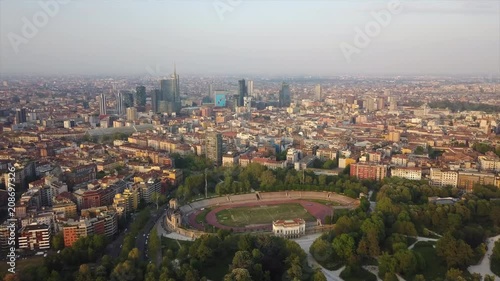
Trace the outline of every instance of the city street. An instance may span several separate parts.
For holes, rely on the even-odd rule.
[[[151,230],[156,224],[158,220],[158,219],[162,217],[165,211],[167,204],[165,204],[161,206],[160,205],[158,211],[155,210],[155,214],[154,215],[152,211],[152,215],[144,227],[141,231],[139,231],[136,242],[136,246],[142,254],[141,258],[145,258],[146,256],[147,246],[145,243],[148,235],[151,231]]]
[[[145,244],[146,238],[159,219],[164,215],[167,204],[165,204],[161,206],[160,205],[158,211],[154,210],[150,218],[142,230],[140,230],[137,236],[135,247],[139,249],[142,254],[141,259],[145,258],[147,248]],[[121,252],[124,238],[130,230],[130,224],[134,223],[131,222],[127,228],[126,232],[124,231],[119,234],[117,238],[112,241],[107,247],[107,254],[114,258],[118,258]]]

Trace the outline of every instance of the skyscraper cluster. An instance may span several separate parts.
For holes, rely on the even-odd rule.
[[[15,118],[16,124],[19,124],[27,122],[26,113],[26,108],[18,108],[17,110],[16,108],[16,113]]]
[[[176,72],[174,67],[174,74],[169,78],[160,80],[160,91],[155,91],[155,96],[154,100],[155,104],[154,108],[157,113],[167,113],[170,115],[173,113],[179,113],[181,107],[180,90],[179,81],[179,77]]]

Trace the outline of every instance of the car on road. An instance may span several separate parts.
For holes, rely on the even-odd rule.
[[[147,236],[145,235],[147,234],[143,234],[143,237]]]

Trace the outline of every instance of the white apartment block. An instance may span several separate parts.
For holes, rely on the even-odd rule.
[[[405,168],[399,167],[401,168],[393,168],[391,171],[391,177],[399,177],[411,180],[421,180],[422,178],[422,169],[420,168]]]
[[[458,185],[458,172],[456,171],[446,169],[436,168],[431,168],[430,171],[430,179],[431,185],[436,186],[448,186],[457,187]]]

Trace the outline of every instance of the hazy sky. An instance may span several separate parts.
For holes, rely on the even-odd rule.
[[[338,0],[311,1],[307,0],[274,1],[268,0],[66,0],[67,4],[59,3],[59,10],[48,16],[39,2],[52,3],[63,0],[30,1],[26,0],[0,0],[0,15],[1,73],[94,74],[148,74],[148,70],[159,70],[158,76],[170,72],[175,60],[179,74],[277,74],[290,75],[299,74],[320,75],[359,74],[460,74],[478,73],[498,76],[500,69],[500,1],[400,0],[402,11],[398,14],[392,14],[389,23],[373,34],[367,47],[355,43],[356,28],[364,29],[375,22],[371,13],[386,10],[390,1]],[[357,49],[347,60],[341,49],[342,43]],[[37,31],[23,34],[29,24],[34,24]]]

